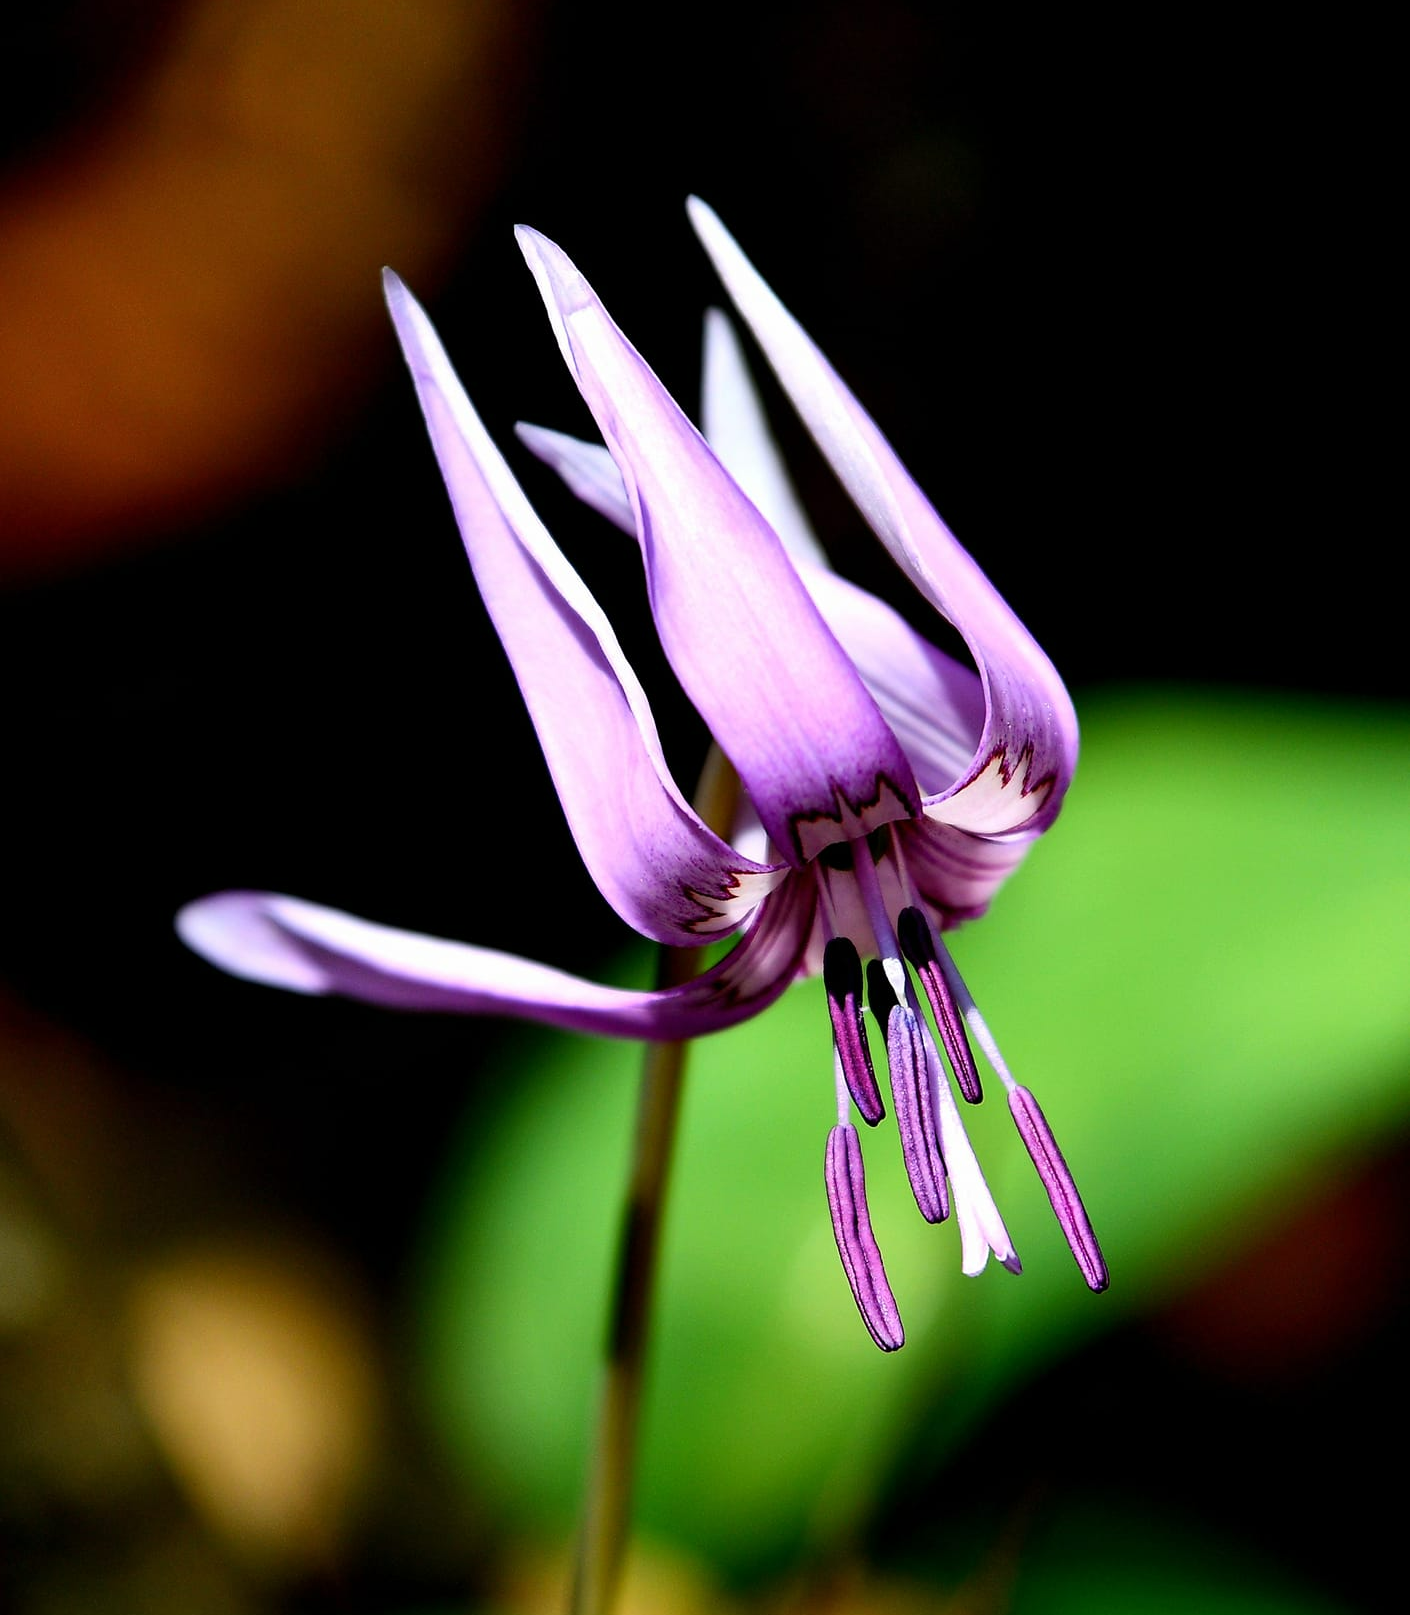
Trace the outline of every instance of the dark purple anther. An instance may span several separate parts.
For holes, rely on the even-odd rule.
[[[823,976],[835,1041],[845,1081],[858,1111],[869,1125],[875,1125],[886,1113],[875,1076],[863,1020],[863,973],[858,950],[848,938],[839,936],[829,940],[824,951]]]
[[[871,1227],[865,1191],[864,1171],[859,1135],[853,1126],[842,1124],[832,1127],[826,1145],[825,1176],[833,1227],[841,1261],[862,1319],[876,1344],[884,1351],[897,1350],[904,1342],[904,1331]]]
[[[927,1055],[921,1026],[912,1010],[897,999],[880,961],[872,961],[867,968],[868,997],[873,1012],[885,1025],[890,1084],[906,1170],[918,1208],[929,1223],[941,1222],[950,1214],[944,1162],[940,1152]]]
[[[1018,1085],[1009,1094],[1010,1108],[1019,1132],[1040,1176],[1065,1237],[1089,1287],[1094,1291],[1103,1291],[1109,1283],[1108,1271],[1095,1235],[1067,1165],[1043,1113],[1031,1091]]]
[[[937,1031],[962,1095],[967,1102],[977,1105],[982,1099],[981,1083],[959,1010],[938,959],[929,923],[922,910],[907,906],[897,917],[898,938],[903,952],[922,983],[935,1019]]]

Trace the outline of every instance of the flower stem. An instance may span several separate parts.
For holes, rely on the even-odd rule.
[[[614,1603],[629,1529],[639,1421],[655,1283],[656,1263],[688,1049],[686,1041],[647,1045],[638,1097],[635,1133],[621,1224],[593,1452],[588,1476],[583,1521],[570,1604],[571,1615],[609,1615]],[[694,802],[703,821],[721,835],[728,834],[738,796],[738,778],[718,747],[711,744]],[[658,968],[659,987],[681,986],[701,971],[704,948],[662,948]]]

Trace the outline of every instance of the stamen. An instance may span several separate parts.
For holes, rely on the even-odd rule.
[[[858,1111],[869,1125],[876,1125],[886,1113],[876,1079],[863,1019],[863,975],[860,957],[854,944],[845,936],[833,936],[824,949],[823,976],[836,1049],[848,1090]]]
[[[1036,1100],[1027,1088],[1016,1084],[1009,1093],[1010,1109],[1025,1146],[1033,1161],[1073,1255],[1090,1289],[1099,1292],[1108,1287],[1108,1270],[1078,1191],[1051,1129]]]
[[[825,1177],[834,1232],[841,1261],[858,1310],[876,1345],[885,1351],[894,1351],[904,1344],[904,1331],[871,1226],[865,1190],[863,1161],[858,1133],[850,1124],[839,1124],[830,1130],[826,1146]]]
[[[977,1105],[982,1099],[982,1087],[957,1004],[941,966],[929,921],[918,907],[907,907],[898,914],[898,938],[903,952],[922,983],[933,1013],[938,1034],[961,1093],[967,1102]]]
[[[1012,1094],[1017,1085],[985,1020],[978,1008],[952,957],[942,942],[936,940],[935,950],[938,963],[958,1009],[969,1031],[984,1052],[990,1065],[1000,1078],[1008,1092]]]
[[[945,1165],[940,1149],[923,1025],[913,1011],[896,997],[884,965],[876,959],[867,965],[867,987],[871,1009],[885,1027],[891,1091],[907,1174],[918,1208],[929,1223],[941,1222],[950,1214]]]

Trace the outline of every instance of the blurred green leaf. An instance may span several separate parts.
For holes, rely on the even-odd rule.
[[[1137,1514],[1121,1502],[1089,1500],[1062,1508],[1022,1553],[1011,1603],[1004,1605],[1011,1615],[1192,1615],[1338,1615],[1343,1606],[1291,1583],[1277,1568],[1165,1518],[1155,1519]]]
[[[1039,1094],[1079,1180],[1114,1274],[1112,1291],[1095,1298],[1083,1287],[992,1080],[990,1102],[966,1118],[1027,1270],[961,1279],[954,1228],[923,1225],[910,1201],[890,1120],[864,1139],[875,1225],[909,1336],[905,1350],[886,1358],[869,1344],[836,1261],[821,1182],[824,1138],[833,1116],[829,1023],[816,983],[799,987],[757,1021],[695,1048],[665,1248],[659,1329],[641,1475],[641,1526],[733,1569],[755,1568],[846,1522],[926,1407],[943,1407],[936,1457],[1006,1384],[1074,1340],[1181,1286],[1247,1241],[1322,1164],[1375,1138],[1404,1114],[1410,1095],[1410,880],[1405,783],[1410,777],[1410,721],[1400,712],[1172,692],[1109,694],[1085,703],[1083,766],[1061,821],[981,922],[957,935],[953,950],[1017,1074]],[[489,1088],[509,1096],[490,1118],[477,1113],[448,1155],[446,1183],[429,1225],[423,1299],[428,1392],[435,1417],[473,1482],[523,1523],[562,1529],[576,1513],[640,1053],[637,1047],[523,1032],[501,1040]]]

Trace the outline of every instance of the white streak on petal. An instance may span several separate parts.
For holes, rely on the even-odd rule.
[[[1042,810],[1053,787],[1053,779],[1035,780],[1032,776],[1032,757],[1012,760],[1004,754],[996,754],[980,772],[971,775],[965,786],[962,798],[958,795],[944,796],[925,805],[925,815],[936,822],[952,824],[974,834],[999,834],[1023,829]]]
[[[705,315],[702,399],[702,428],[707,440],[731,475],[781,539],[793,560],[824,568],[829,564],[794,490],[768,423],[732,324],[720,310],[710,308]]]

